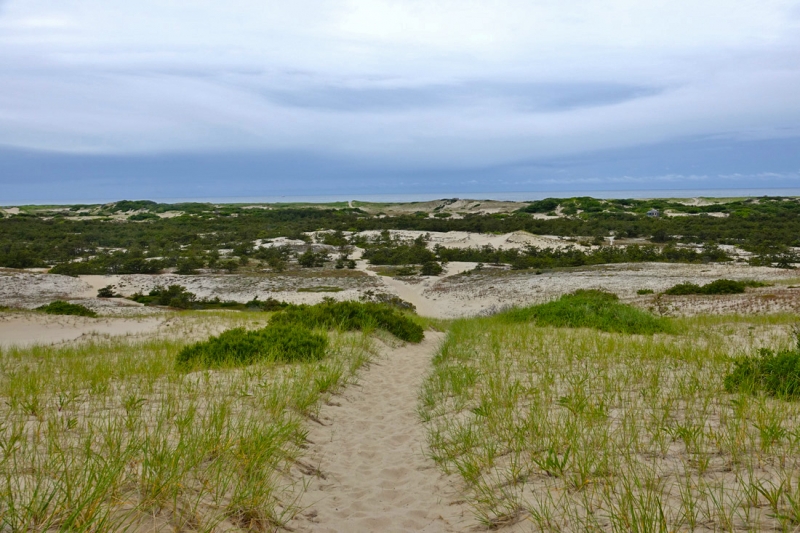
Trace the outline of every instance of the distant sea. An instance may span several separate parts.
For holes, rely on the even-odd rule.
[[[699,197],[714,198],[725,198],[767,196],[800,196],[800,188],[755,188],[753,189],[661,189],[639,190],[595,190],[504,192],[477,192],[378,194],[299,195],[244,197],[182,198],[159,199],[158,201],[166,203],[193,202],[229,203],[329,203],[355,201],[386,203],[422,202],[447,198],[455,198],[475,200],[526,201],[538,200],[549,197],[558,198],[566,198],[580,196],[586,196],[602,199],[614,199],[629,198],[633,199],[664,198],[682,199]]]

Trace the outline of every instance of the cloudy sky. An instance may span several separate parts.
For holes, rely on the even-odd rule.
[[[800,0],[651,0],[480,0],[158,0],[0,0],[0,202],[150,198],[389,193],[800,187]]]

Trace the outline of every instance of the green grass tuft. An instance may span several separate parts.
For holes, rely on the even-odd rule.
[[[302,325],[308,328],[337,329],[347,331],[357,330],[366,331],[373,329],[383,329],[402,340],[410,342],[420,342],[424,337],[424,332],[421,326],[397,310],[387,305],[369,302],[364,302],[342,301],[344,302],[325,302],[313,306],[303,305],[291,306],[277,313],[272,319],[272,324],[295,324]]]
[[[80,304],[72,304],[61,300],[57,300],[46,305],[38,307],[37,310],[42,311],[48,314],[61,315],[70,315],[90,317],[94,318],[98,316],[96,312]]]
[[[209,368],[250,365],[258,361],[269,360],[284,362],[305,362],[318,360],[324,358],[328,342],[326,335],[313,332],[307,328],[296,324],[270,325],[259,330],[247,331],[242,328],[235,328],[207,340],[185,347],[179,354],[177,360],[179,366],[186,368],[204,367]]]
[[[760,349],[757,355],[739,358],[734,361],[734,369],[724,378],[724,387],[727,392],[743,392],[754,394],[762,391],[769,395],[784,399],[800,399],[800,348],[793,350],[774,351],[767,349]]]
[[[502,320],[509,322],[533,322],[541,326],[568,327],[575,328],[586,327],[611,332],[638,334],[669,333],[673,331],[672,323],[667,319],[655,317],[651,314],[626,304],[619,303],[617,295],[598,290],[578,290],[555,301],[523,308],[512,309],[497,316]]]

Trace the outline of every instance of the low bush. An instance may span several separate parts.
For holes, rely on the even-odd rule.
[[[637,295],[643,295],[652,294],[655,292],[651,289],[640,289],[638,290],[637,291]]]
[[[249,310],[258,310],[268,312],[278,311],[289,306],[290,304],[270,297],[265,300],[259,300],[257,295],[254,299],[244,304],[245,308]]]
[[[70,315],[90,317],[98,317],[97,313],[90,309],[80,304],[73,304],[63,301],[57,300],[43,306],[38,307],[37,310],[42,311],[48,314],[59,315]]]
[[[670,295],[684,295],[699,294],[706,295],[729,294],[739,294],[744,293],[747,287],[759,287],[770,286],[766,283],[752,280],[737,281],[726,279],[719,279],[702,286],[689,282],[685,282],[674,286],[663,293]]]
[[[109,285],[99,289],[97,295],[98,298],[111,298],[122,297],[118,294],[114,293],[113,285]]]
[[[769,395],[785,399],[795,399],[800,398],[800,346],[792,350],[786,350],[775,352],[768,349],[761,349],[756,356],[743,357],[734,360],[734,368],[724,379],[725,390],[729,392],[743,392],[755,394],[761,391]]]
[[[162,287],[157,287],[153,289],[146,295],[138,292],[130,297],[131,300],[147,305],[155,305],[168,306],[181,309],[188,309],[193,307],[197,299],[195,294],[189,291],[183,286],[174,284],[166,288]]]
[[[277,313],[272,319],[272,324],[295,324],[304,326],[308,328],[337,329],[346,331],[359,330],[383,329],[402,340],[410,342],[419,342],[425,337],[422,327],[395,309],[386,305],[369,302],[355,302],[351,301],[335,302],[328,301],[313,306],[305,305],[293,305]]]
[[[423,276],[436,276],[440,275],[443,271],[443,267],[437,262],[433,261],[430,261],[423,264],[419,273]]]
[[[324,357],[328,342],[327,336],[297,324],[271,325],[258,330],[248,331],[242,328],[232,329],[210,339],[185,347],[179,354],[177,360],[178,365],[184,368],[214,368],[226,366],[242,366],[265,360],[280,362],[304,362],[318,360]]]
[[[598,329],[603,331],[636,334],[670,333],[673,329],[671,324],[667,319],[655,317],[651,314],[618,301],[618,297],[614,294],[598,290],[579,290],[563,296],[560,299],[543,304],[509,310],[499,315],[499,319],[511,322],[533,322],[541,326],[568,327],[576,328],[583,327]]]

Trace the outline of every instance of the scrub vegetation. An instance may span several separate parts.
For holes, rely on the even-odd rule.
[[[609,296],[578,294],[541,306],[480,318],[454,321],[422,388],[418,411],[427,428],[430,455],[444,472],[459,476],[465,485],[466,499],[484,526],[494,528],[523,520],[535,531],[795,531],[800,524],[800,403],[787,400],[796,398],[798,356],[789,331],[794,315],[697,317],[672,320],[671,333],[633,334],[604,327],[605,321],[586,313],[587,297],[619,305]],[[569,324],[562,313],[569,306],[579,319]]]
[[[265,313],[190,312],[174,316],[168,335],[144,339],[96,337],[88,341],[58,346],[11,347],[0,352],[0,531],[215,531],[270,531],[283,525],[299,511],[296,501],[304,486],[286,474],[291,466],[313,474],[314,467],[302,463],[306,420],[315,417],[321,400],[351,381],[357,369],[370,359],[373,348],[369,337],[362,334],[331,332],[310,333],[295,325],[251,332],[254,325],[265,326]],[[253,358],[246,367],[216,364],[217,347],[246,340],[266,343],[270,357]],[[199,359],[218,369],[189,372],[175,361],[181,354],[198,352],[185,343],[214,328],[230,329],[206,344]],[[304,357],[295,357],[294,343],[304,343],[309,348]]]
[[[74,304],[59,300],[56,300],[46,305],[38,307],[37,310],[41,311],[48,314],[59,315],[69,315],[89,317],[93,318],[98,316],[96,312],[80,304]]]
[[[671,295],[691,295],[695,294],[704,295],[740,294],[745,292],[746,288],[751,287],[755,288],[769,286],[768,283],[750,280],[738,281],[724,279],[720,279],[701,286],[696,284],[687,282],[676,285],[664,291],[664,294]]]
[[[541,326],[565,327],[576,328],[584,327],[597,329],[602,331],[637,334],[669,333],[674,329],[669,319],[656,317],[647,312],[620,302],[615,294],[597,290],[578,290],[573,293],[565,295],[555,301],[523,308],[513,309],[498,315],[498,319],[510,323],[531,322]]]
[[[183,274],[194,274],[201,268],[230,273],[255,261],[280,272],[290,260],[300,260],[311,269],[334,259],[319,251],[298,251],[279,246],[256,249],[254,242],[279,237],[308,241],[307,231],[333,230],[325,243],[334,247],[352,244],[341,232],[375,230],[467,231],[481,233],[504,233],[519,231],[568,237],[590,236],[600,244],[607,237],[648,239],[655,244],[624,248],[602,247],[598,250],[563,252],[536,250],[517,252],[483,249],[430,251],[418,246],[405,249],[376,249],[369,252],[374,264],[422,264],[432,261],[467,261],[502,262],[522,268],[535,268],[629,261],[670,261],[679,262],[720,261],[728,258],[716,245],[731,244],[753,253],[751,264],[788,266],[799,261],[791,248],[800,245],[800,202],[793,198],[758,198],[724,201],[700,207],[667,200],[602,200],[583,198],[537,200],[511,213],[468,213],[458,217],[430,217],[424,212],[386,216],[355,207],[327,205],[306,207],[275,204],[254,209],[239,205],[220,205],[196,203],[165,204],[143,201],[124,201],[101,205],[80,205],[56,208],[21,206],[21,213],[0,218],[0,268],[52,267],[52,272],[70,275],[94,274],[155,273],[171,267]],[[673,212],[684,216],[647,216],[650,209]],[[689,244],[706,246],[700,251],[679,246]],[[352,267],[349,259],[341,259],[341,267]]]

